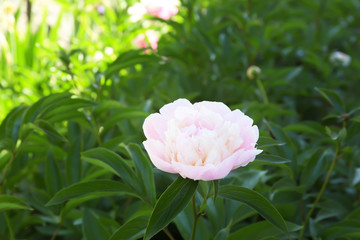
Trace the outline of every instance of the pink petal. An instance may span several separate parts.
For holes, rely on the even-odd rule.
[[[150,115],[145,119],[143,126],[143,130],[145,135],[147,139],[153,139],[164,142],[165,138],[165,133],[167,129],[167,122],[165,118],[161,115],[159,113],[155,113]]]
[[[192,104],[186,99],[179,99],[171,103],[164,105],[160,110],[160,114],[167,118],[171,118],[174,114],[175,110],[179,107],[192,107]]]
[[[174,168],[182,177],[191,179],[196,180],[201,180],[208,181],[212,180],[221,179],[227,176],[232,169],[232,162],[230,161],[225,161],[220,164],[216,165],[210,164],[208,164],[204,166],[195,166],[184,164],[180,162],[174,162],[172,163]]]
[[[227,159],[225,161],[229,159],[233,162],[233,166],[232,169],[235,169],[241,166],[245,166],[250,162],[251,162],[255,159],[256,155],[260,154],[263,150],[260,150],[257,149],[253,150],[249,150],[243,151],[245,150],[239,150],[232,155]]]
[[[253,120],[242,112],[239,110],[237,109],[233,111],[229,113],[228,113],[224,116],[224,120],[226,120],[240,125],[241,126],[252,126],[253,122]]]
[[[227,114],[231,112],[230,108],[225,105],[224,103],[220,102],[202,101],[202,102],[196,103],[195,102],[194,107],[199,110],[202,108],[205,108],[213,112],[217,113],[221,115],[223,115]]]
[[[176,172],[171,164],[166,158],[164,154],[165,150],[165,147],[163,143],[159,141],[153,140],[150,139],[143,142],[143,144],[153,164],[159,169],[166,172],[172,173],[176,173]]]

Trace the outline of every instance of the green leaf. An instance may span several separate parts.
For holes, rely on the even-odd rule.
[[[316,181],[326,170],[327,169],[323,166],[326,166],[326,161],[325,157],[327,156],[329,152],[323,149],[320,149],[308,158],[301,175],[301,180],[300,178],[301,185],[305,185],[306,189],[310,189]]]
[[[67,184],[72,184],[78,182],[79,180],[80,182],[82,169],[80,154],[81,148],[81,139],[79,135],[78,137],[73,139],[70,144],[70,148],[68,151],[68,153],[66,161],[66,170],[68,182]]]
[[[115,114],[111,115],[104,124],[104,128],[107,129],[108,129],[112,127],[118,123],[120,121],[125,119],[138,118],[146,118],[149,114],[139,109],[124,108],[117,110]]]
[[[345,112],[344,105],[344,104],[340,96],[334,91],[327,89],[319,88],[315,88],[315,90],[321,94],[325,99],[327,101],[334,107],[335,107],[338,112],[342,114]]]
[[[133,240],[141,238],[144,235],[149,218],[149,216],[143,215],[134,218],[130,220],[124,224],[118,229],[113,233],[113,235],[107,240]]]
[[[216,198],[218,194],[219,184],[219,180],[213,180],[214,190],[214,203],[216,200]]]
[[[140,179],[144,186],[144,190],[147,194],[147,197],[151,204],[154,205],[156,200],[156,192],[154,180],[153,169],[149,159],[148,160],[139,146],[135,144],[130,144],[127,148],[131,155],[134,160],[135,164],[137,168],[138,178]]]
[[[153,55],[142,55],[142,49],[141,51],[137,50],[133,50],[121,54],[114,62],[109,65],[105,73],[105,78],[109,78],[112,74],[117,74],[121,69],[129,67],[133,65],[138,64],[155,61],[158,61],[158,57],[157,57]]]
[[[83,218],[83,233],[86,239],[87,240],[91,240],[108,239],[110,235],[109,231],[99,222],[93,212],[86,208],[84,209]]]
[[[180,175],[162,194],[157,202],[153,211],[146,229],[144,240],[148,240],[157,233],[167,226],[186,206],[192,197],[196,190],[199,181],[194,181],[190,179],[183,179]]]
[[[13,196],[5,195],[1,195],[0,198],[0,211],[13,210],[33,210],[33,209],[20,199]]]
[[[256,161],[270,162],[273,163],[282,164],[290,162],[290,160],[283,158],[279,156],[268,154],[261,154],[256,157]]]
[[[102,163],[104,163],[113,169],[117,175],[121,178],[128,184],[138,191],[138,193],[141,192],[141,184],[135,173],[127,163],[125,159],[124,159],[119,155],[112,151],[108,150],[109,149],[98,147],[100,148],[91,149],[87,151],[82,153],[82,156],[89,158],[95,159],[101,162]]]
[[[13,141],[11,140],[13,139],[7,138],[2,138],[4,139],[0,139],[0,152],[5,149],[6,150],[13,151],[15,147],[15,145]]]
[[[244,227],[239,230],[232,233],[227,239],[228,240],[250,240],[248,239],[255,240],[268,239],[268,238],[277,236],[281,235],[284,236],[284,233],[276,227],[273,226],[273,225],[266,221],[261,221],[263,222],[258,222]],[[289,229],[289,232],[301,230],[301,226],[288,222],[286,224],[287,229]]]
[[[287,227],[283,218],[276,208],[265,198],[260,194],[254,191],[247,188],[236,186],[221,186],[219,190],[219,195],[226,198],[238,201],[244,203],[258,212],[258,213],[275,226],[282,230],[282,231],[287,232]]]
[[[45,184],[47,189],[50,194],[54,194],[62,188],[62,180],[59,168],[57,163],[54,158],[53,153],[50,151],[48,151],[46,164],[45,179]]]
[[[257,148],[263,149],[263,148],[275,146],[281,146],[285,144],[284,142],[281,142],[274,139],[270,137],[266,137],[260,136],[259,139]]]
[[[138,195],[136,195],[128,185],[118,182],[110,180],[94,180],[90,181],[74,184],[62,189],[54,195],[46,205],[49,206],[59,204],[70,199],[78,198],[80,197],[92,195],[98,196],[102,194],[113,193],[113,195],[127,194],[133,196],[140,198]]]

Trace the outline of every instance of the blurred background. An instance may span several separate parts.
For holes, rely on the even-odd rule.
[[[192,100],[217,100],[235,106],[240,104],[243,110],[259,111],[259,119],[265,115],[280,115],[284,117],[316,119],[323,110],[313,87],[324,87],[334,89],[350,103],[354,102],[358,94],[357,88],[359,68],[359,18],[360,2],[356,0],[310,1],[279,0],[274,2],[251,0],[141,1],[125,0],[89,1],[51,0],[0,0],[0,119],[4,118],[11,109],[21,103],[29,104],[50,93],[67,91],[92,100],[106,98],[135,105],[150,104],[156,108],[179,97],[186,97]],[[261,68],[261,78],[270,102],[265,108],[255,103],[262,100],[257,84],[246,76],[246,71],[252,64]]]
[[[267,222],[256,212],[240,203],[217,197],[216,201],[206,196],[208,183],[202,182],[196,195],[198,202],[207,212],[199,221],[196,239],[224,239],[223,234],[229,234],[229,239],[262,239],[278,236],[282,239],[298,239],[301,225],[305,226],[304,237],[310,239],[359,239],[360,169],[360,109],[359,105],[360,51],[360,0],[354,0],[124,0],[0,0],[0,239],[118,239],[116,235],[135,216],[143,216],[137,237],[142,236],[153,207],[130,194],[137,191],[146,200],[147,191],[139,191],[149,182],[141,181],[143,169],[138,167],[133,153],[144,162],[150,163],[140,144],[144,139],[142,125],[145,117],[165,104],[182,97],[194,102],[205,100],[224,102],[233,109],[240,109],[252,118],[260,130],[259,148],[265,150],[254,162],[245,167],[234,170],[219,186],[226,184],[254,189],[273,203],[290,226],[291,234],[285,234]],[[178,239],[190,239],[193,215],[189,204],[169,226],[170,232]],[[149,178],[155,181],[153,189],[146,189],[158,198],[175,177],[155,169],[148,164]],[[110,162],[124,162],[134,179],[127,179],[109,167],[103,166]],[[104,181],[125,186],[131,196],[121,193],[102,193]],[[63,198],[52,206],[47,205],[57,193],[74,185],[78,187],[75,194]],[[76,195],[79,189],[90,190],[85,197]],[[325,189],[317,206],[317,197]],[[126,186],[138,184],[135,190]]]

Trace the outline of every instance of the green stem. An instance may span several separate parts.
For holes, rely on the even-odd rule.
[[[262,96],[264,103],[267,104],[269,103],[267,95],[264,87],[262,83],[262,82],[259,77],[257,79],[256,77],[256,82],[259,90]]]
[[[338,158],[339,151],[339,147],[337,144],[336,149],[336,151],[327,175],[325,180],[316,198],[314,203],[313,203],[312,207],[308,213],[306,217],[304,223],[303,221],[303,226],[300,233],[299,238],[300,239],[301,239],[304,233],[305,228],[309,220],[319,201],[330,179],[330,177],[332,173]]]
[[[7,164],[4,170],[3,176],[1,181],[0,183],[0,187],[4,185],[6,177],[11,165],[14,160],[16,156],[16,152],[13,152],[11,158]]]
[[[164,228],[163,230],[165,233],[169,238],[169,239],[174,240],[175,240],[175,239],[167,228]]]
[[[11,240],[15,240],[15,237],[12,227],[10,220],[6,212],[5,211],[3,212],[6,222],[7,223],[10,236],[10,238]]]
[[[195,200],[195,193],[192,198],[192,204],[194,219],[192,231],[191,238],[191,240],[194,240],[195,239],[195,235],[196,231],[197,221],[199,217],[199,214],[197,214]]]

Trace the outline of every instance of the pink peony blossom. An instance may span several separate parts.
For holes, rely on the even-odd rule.
[[[141,2],[134,5],[128,9],[128,13],[131,15],[130,20],[134,22],[139,20],[142,19],[143,15],[145,14],[149,14],[156,17],[166,20],[170,19],[170,17],[178,13],[178,7],[177,9],[178,2],[175,0],[141,0]]]
[[[155,31],[151,30],[148,30],[144,33],[146,34],[141,34],[137,36],[134,40],[134,44],[138,47],[141,48],[145,48],[149,47],[149,43],[150,43],[150,47],[154,50],[156,50],[158,46],[158,40],[159,40],[158,36]]]
[[[140,1],[142,2],[146,9],[148,13],[159,18],[166,20],[170,19],[170,17],[176,14],[177,14],[178,10],[176,3],[176,1],[172,0],[144,0]]]
[[[205,101],[193,104],[185,99],[179,99],[174,102],[166,105],[161,108],[159,113],[152,114],[146,118],[143,127],[144,133],[147,139],[143,143],[145,148],[149,155],[151,160],[156,167],[163,171],[171,173],[179,173],[182,177],[197,180],[203,180],[207,181],[224,178],[232,170],[245,165],[254,160],[256,155],[263,151],[256,148],[256,143],[259,136],[259,131],[256,125],[253,126],[253,120],[239,110],[232,111],[224,104],[220,102],[213,102]]]

